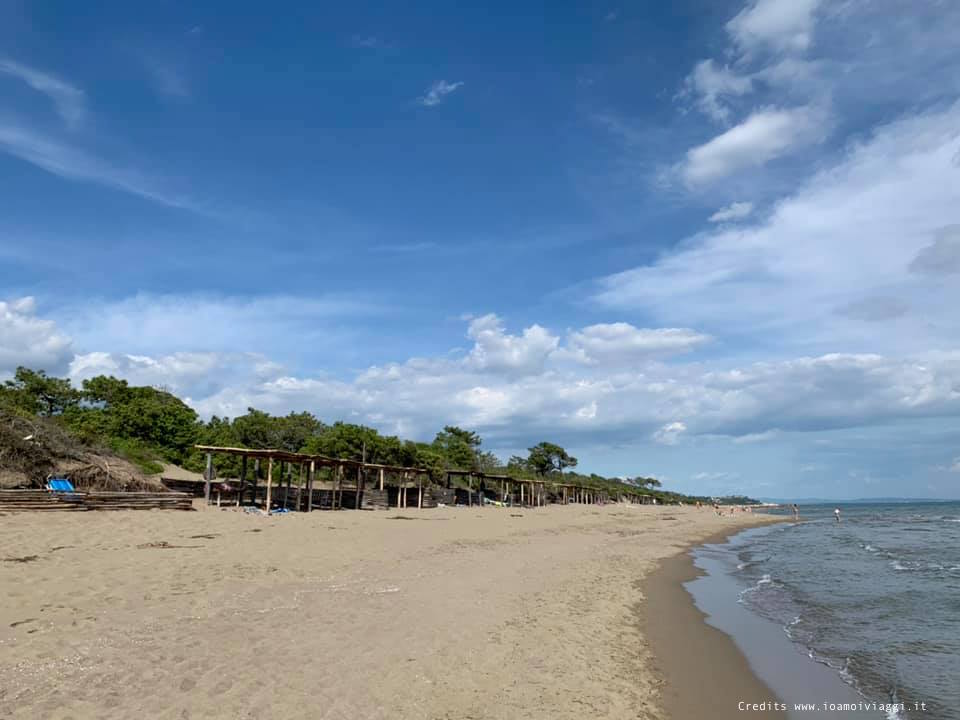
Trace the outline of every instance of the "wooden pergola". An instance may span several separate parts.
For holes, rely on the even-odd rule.
[[[274,490],[283,497],[282,506],[286,508],[290,503],[291,484],[294,468],[300,468],[293,507],[304,510],[303,493],[306,488],[306,512],[314,509],[314,493],[319,471],[328,469],[329,501],[315,506],[333,509],[343,508],[344,489],[353,493],[353,507],[359,510],[365,498],[370,498],[381,507],[390,507],[386,475],[394,476],[390,486],[397,488],[396,508],[414,507],[422,508],[424,503],[424,477],[430,485],[430,471],[425,468],[388,465],[322,455],[292,452],[278,449],[259,449],[196,445],[196,449],[206,454],[206,469],[204,475],[204,497],[209,504],[213,477],[213,456],[219,454],[237,456],[241,459],[237,504],[241,504],[249,486],[251,503],[256,504],[261,462],[266,461],[266,482],[264,506],[267,510],[273,508]],[[452,477],[468,478],[468,505],[474,505],[474,480],[499,489],[499,500],[526,507],[540,507],[548,504],[548,485],[554,498],[561,504],[589,504],[610,502],[611,497],[606,491],[576,484],[552,482],[546,479],[528,479],[476,471],[451,469],[446,471],[448,487]],[[618,493],[617,501],[648,503],[652,497]],[[248,484],[249,474],[248,458],[253,460],[253,482]],[[278,484],[274,484],[275,463],[281,464]],[[367,487],[369,473],[375,473],[376,479],[371,488]],[[410,496],[410,489],[416,490],[415,502]]]
[[[531,480],[503,474],[494,474],[477,471],[450,469],[446,471],[449,484],[450,477],[466,477],[468,481],[468,505],[473,505],[474,487],[475,479],[485,483],[490,480],[495,491],[499,486],[499,498],[502,503],[518,497],[520,506],[526,506],[535,507],[547,504],[546,491],[546,482],[541,480]]]
[[[331,495],[328,507],[334,509],[343,507],[344,482],[348,469],[353,477],[354,509],[360,508],[367,481],[367,471],[375,471],[378,476],[379,491],[384,492],[387,472],[399,477],[396,483],[398,494],[397,507],[408,507],[408,492],[414,480],[417,491],[417,507],[423,507],[423,476],[429,476],[429,470],[424,468],[387,465],[314,454],[299,453],[275,449],[259,449],[197,445],[194,448],[206,454],[204,497],[209,504],[213,473],[213,455],[218,454],[240,456],[241,462],[238,495],[238,504],[242,504],[248,476],[248,458],[254,459],[254,469],[251,498],[256,503],[257,480],[260,474],[261,462],[266,459],[266,481],[265,508],[269,511],[272,506],[274,465],[281,462],[281,476],[277,490],[284,489],[284,506],[287,505],[293,467],[299,467],[299,479],[296,491],[295,508],[302,508],[302,495],[305,485],[307,494],[306,511],[313,511],[314,488],[318,471],[324,467],[330,470]],[[287,466],[284,473],[283,464]]]

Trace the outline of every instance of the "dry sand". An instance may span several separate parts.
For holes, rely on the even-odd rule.
[[[637,606],[643,599],[643,579],[664,559],[709,536],[772,520],[758,513],[719,517],[707,509],[627,506],[567,506],[534,510],[445,508],[380,512],[323,512],[266,517],[229,510],[12,514],[0,517],[0,718],[397,718],[462,719],[664,718],[670,716]],[[694,622],[665,612],[663,622]]]

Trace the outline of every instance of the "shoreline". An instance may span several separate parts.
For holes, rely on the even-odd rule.
[[[151,512],[10,514],[0,523],[0,547],[9,548],[0,564],[0,693],[12,718],[244,717],[331,718],[444,718],[570,720],[592,717],[667,719],[655,658],[635,612],[647,579],[661,561],[718,534],[778,521],[764,514],[719,516],[689,506],[554,506],[540,509],[449,508],[379,512],[323,512],[265,516],[208,507],[197,513]]]
[[[777,717],[798,720],[805,718],[884,718],[884,713],[869,709],[870,702],[842,680],[835,669],[811,660],[784,634],[781,626],[740,605],[738,598],[745,589],[730,575],[730,549],[759,526],[720,532],[664,560],[647,581],[648,601],[641,616],[645,631],[657,660],[664,686],[663,697],[671,720],[693,720],[708,716],[712,718]],[[816,703],[817,709],[799,710],[794,705]]]
[[[705,571],[695,566],[691,552],[702,545],[724,543],[744,528],[715,533],[667,558],[644,581],[646,601],[638,608],[641,623],[656,660],[656,670],[662,681],[661,700],[670,720],[700,720],[707,717],[722,720],[744,717],[744,712],[738,708],[738,702],[761,703],[781,703],[782,699],[755,673],[748,660],[730,635],[708,624],[706,614],[699,609],[684,584],[704,575]],[[783,713],[769,709],[749,711],[750,717],[768,718],[783,717]]]

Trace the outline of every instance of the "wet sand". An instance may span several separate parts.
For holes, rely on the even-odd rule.
[[[0,717],[19,718],[452,718],[496,719],[665,718],[673,716],[637,607],[646,591],[643,580],[664,560],[709,537],[774,520],[757,513],[723,516],[692,508],[621,506],[568,506],[534,510],[450,508],[377,512],[319,512],[266,518],[233,510],[10,514],[0,518]]]
[[[755,675],[746,658],[730,636],[707,624],[705,614],[698,609],[683,584],[701,575],[688,553],[683,552],[665,560],[644,584],[646,601],[641,607],[644,629],[655,659],[655,669],[664,681],[661,693],[663,706],[672,720],[724,720],[748,717],[762,718],[785,717],[777,695]],[[721,533],[704,542],[723,542],[727,533]],[[741,702],[757,707],[748,711],[742,709]]]

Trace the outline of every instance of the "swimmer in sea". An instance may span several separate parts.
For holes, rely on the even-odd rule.
[[[841,522],[840,515],[840,510],[841,509],[837,508],[834,511],[834,516],[835,514],[836,522],[839,524]]]

